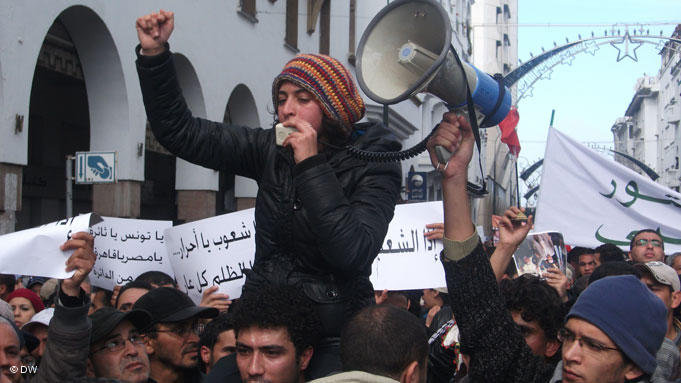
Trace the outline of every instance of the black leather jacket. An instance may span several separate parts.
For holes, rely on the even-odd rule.
[[[148,119],[158,141],[172,153],[195,164],[251,178],[257,181],[259,188],[255,207],[256,235],[256,254],[252,272],[248,273],[244,292],[263,283],[298,284],[310,297],[321,305],[344,301],[345,318],[373,301],[373,288],[369,280],[372,263],[381,246],[394,212],[394,206],[399,197],[402,171],[397,163],[369,163],[352,157],[344,150],[328,149],[297,164],[293,160],[292,149],[276,146],[274,138],[274,130],[227,125],[193,117],[182,96],[169,50],[157,56],[138,56],[137,67]],[[389,131],[374,123],[355,124],[350,144],[370,151],[395,151],[402,147]]]

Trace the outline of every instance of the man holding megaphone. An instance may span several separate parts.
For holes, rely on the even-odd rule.
[[[298,55],[287,63],[273,82],[272,93],[275,115],[273,126],[279,123],[293,131],[277,146],[274,130],[232,126],[193,117],[182,96],[168,43],[174,24],[174,13],[162,10],[139,18],[136,24],[139,40],[137,65],[147,116],[154,134],[160,143],[175,155],[202,166],[255,179],[259,186],[255,215],[257,229],[255,262],[252,270],[248,270],[243,294],[266,284],[295,285],[314,302],[323,324],[325,341],[314,350],[310,378],[318,377],[340,368],[338,341],[341,327],[355,313],[374,302],[372,285],[369,280],[373,261],[382,245],[396,203],[400,197],[401,173],[399,164],[367,162],[351,155],[344,147],[348,145],[371,152],[398,151],[402,146],[387,129],[374,122],[358,123],[365,113],[364,103],[349,72],[340,62],[328,56],[313,54]],[[442,126],[456,123],[454,115],[446,114]]]

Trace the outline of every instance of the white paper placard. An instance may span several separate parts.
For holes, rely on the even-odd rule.
[[[233,300],[241,295],[241,289],[245,281],[244,268],[252,268],[255,251],[255,241],[254,208],[209,218],[173,227],[165,230],[166,245],[173,267],[179,288],[184,291],[198,304],[204,290],[214,285],[220,286],[218,292],[228,294]]]
[[[128,219],[112,217],[102,217],[104,221],[91,230],[91,234],[95,237],[95,254],[97,258],[95,266],[90,274],[91,283],[96,286],[110,290],[116,285],[123,285],[133,280],[139,275],[148,271],[161,271],[174,278],[172,266],[165,245],[164,230],[173,226],[171,221]]]
[[[0,273],[7,274],[15,274],[37,276],[62,279],[69,278],[74,272],[65,272],[65,263],[74,250],[61,251],[59,247],[70,238],[72,233],[89,231],[90,226],[95,225],[101,220],[98,215],[89,213],[36,227],[0,236]]]
[[[382,247],[372,266],[371,282],[376,290],[403,290],[446,287],[444,272],[439,256],[443,248],[441,240],[427,240],[423,235],[428,231],[425,224],[443,222],[443,207],[441,201],[397,205]]]

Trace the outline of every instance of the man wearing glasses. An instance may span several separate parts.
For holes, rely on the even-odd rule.
[[[124,313],[110,307],[104,307],[89,316],[92,323],[92,329],[90,341],[90,352],[88,364],[88,376],[102,378],[117,379],[132,383],[144,383],[149,382],[150,367],[143,337],[139,334],[141,330],[149,326],[151,318],[147,311],[135,310]]]
[[[133,310],[138,309],[144,310],[151,314],[151,322],[149,327],[144,330],[144,336],[146,348],[149,357],[151,369],[150,378],[159,383],[170,383],[181,382],[194,383],[203,381],[203,374],[198,370],[199,353],[199,335],[203,329],[202,318],[212,318],[218,315],[218,310],[214,308],[196,306],[192,300],[184,293],[174,288],[168,287],[160,287],[149,292],[140,298],[133,306]]]
[[[630,246],[630,251],[629,255],[633,263],[644,263],[654,261],[664,262],[664,243],[660,235],[655,230],[649,229],[645,229],[638,231],[631,241]]]
[[[444,231],[442,260],[452,307],[461,333],[461,344],[465,346],[470,356],[469,380],[477,382],[583,382],[620,383],[649,376],[654,372],[656,365],[655,355],[663,341],[666,330],[666,307],[636,277],[630,275],[606,277],[591,284],[580,296],[566,317],[564,328],[559,331],[559,338],[562,342],[561,361],[555,369],[542,358],[533,354],[505,307],[489,259],[485,254],[471,219],[469,197],[466,192],[467,168],[472,156],[474,139],[470,125],[465,118],[448,112],[435,133],[429,140],[428,145],[432,164],[441,172],[444,201]],[[532,218],[519,220],[517,207],[506,211],[500,222],[500,236],[504,243],[519,244],[532,226]],[[435,146],[447,147],[453,154],[445,164],[440,164],[434,150]]]

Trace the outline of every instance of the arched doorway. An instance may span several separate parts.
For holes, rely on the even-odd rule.
[[[255,181],[250,179],[238,176],[224,172],[220,172],[216,206],[216,214],[222,214],[231,212],[254,206],[255,198],[257,194],[257,185]],[[238,84],[231,93],[225,110],[224,123],[230,125],[240,125],[254,128],[260,126],[255,100],[249,88],[243,84]]]
[[[22,192],[22,210],[17,213],[16,230],[21,230],[63,218],[65,214],[65,167],[66,155],[89,150],[90,142],[88,100],[84,77],[78,52],[69,32],[59,16],[51,26],[43,42],[35,70],[31,92],[28,126],[28,165],[23,169]],[[91,198],[91,185],[73,185],[73,214],[90,211],[92,207]]]
[[[72,6],[61,12],[55,19],[46,35],[40,50],[33,79],[29,111],[28,163],[24,170],[22,201],[22,211],[17,214],[17,226],[18,230],[65,217],[65,163],[67,155],[72,155],[77,151],[100,150],[120,150],[126,146],[125,134],[120,132],[128,127],[129,117],[127,95],[120,58],[111,34],[101,18],[91,9],[84,6]],[[73,196],[73,215],[93,210],[92,185],[74,185]],[[128,159],[119,157],[119,165]]]

